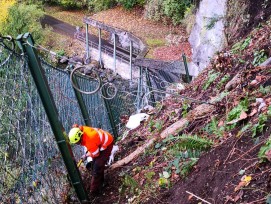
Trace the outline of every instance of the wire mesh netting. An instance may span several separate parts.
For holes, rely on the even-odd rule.
[[[74,201],[76,198],[74,191],[71,187],[66,169],[44,108],[36,87],[29,70],[27,56],[16,54],[12,46],[7,47],[0,42],[0,83],[1,87],[0,94],[0,172],[0,203],[63,203],[72,196]],[[166,73],[160,73],[151,71],[146,68],[146,72],[141,74],[139,78],[132,81],[120,79],[112,81],[117,89],[115,95],[110,99],[104,98],[108,91],[103,85],[100,90],[93,94],[82,94],[83,102],[86,107],[92,126],[104,129],[111,133],[116,132],[117,134],[122,133],[125,128],[125,124],[121,123],[121,115],[129,116],[144,106],[154,102],[151,98],[151,91],[155,92],[155,99],[158,100],[165,97],[165,93],[160,91],[166,90],[163,84],[170,84],[177,77],[168,78]],[[69,70],[55,67],[51,65],[44,60],[40,59],[42,68],[51,92],[58,114],[59,119],[66,131],[70,129],[73,124],[84,124],[85,118],[83,118],[80,106],[71,82]],[[97,86],[95,80],[91,80],[85,76],[76,73],[76,79],[80,88],[87,89]],[[82,155],[84,150],[79,146],[73,146],[73,152],[77,160]],[[148,72],[149,74],[149,79],[146,78]]]
[[[1,86],[0,111],[1,120],[0,135],[0,186],[0,202],[7,203],[64,203],[68,196],[75,197],[68,180],[66,169],[60,153],[57,147],[52,130],[28,67],[26,58],[2,47],[5,52],[0,56],[2,64],[0,68],[0,82]],[[84,118],[83,118],[73,89],[70,80],[68,71],[54,67],[43,60],[40,61],[47,80],[61,121],[66,131],[75,123],[80,124],[84,124]],[[102,128],[112,133],[112,125],[120,123],[119,116],[126,111],[129,106],[129,111],[134,112],[134,104],[125,98],[126,94],[118,93],[118,96],[111,100],[109,109],[105,107],[104,99],[99,91],[95,94],[87,95],[83,95],[83,99],[88,111],[93,126]],[[78,82],[81,87],[93,85],[91,81],[81,76],[77,76]],[[76,145],[73,149],[76,158],[79,159],[84,150],[80,147]],[[113,121],[109,122],[108,111],[113,112]],[[118,85],[123,87],[123,82]]]
[[[14,52],[7,62],[0,67],[0,82],[1,86],[0,111],[0,163],[0,202],[5,203],[59,203],[63,201],[63,193],[68,185],[67,177],[63,162],[54,140],[52,131],[38,94],[28,69],[25,58],[17,55]]]

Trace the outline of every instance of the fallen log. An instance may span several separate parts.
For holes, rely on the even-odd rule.
[[[148,142],[143,145],[139,147],[133,152],[129,155],[121,160],[118,161],[110,166],[111,171],[112,170],[114,169],[122,166],[129,163],[130,162],[138,156],[147,148],[153,144],[157,139],[158,138],[153,138],[148,141]]]
[[[268,58],[266,61],[259,65],[261,67],[262,66],[266,66],[271,65],[271,58]]]
[[[186,118],[184,118],[176,122],[164,130],[161,134],[161,138],[163,139],[170,135],[173,135],[177,132],[179,132],[183,129],[189,124],[189,120]]]
[[[191,122],[196,119],[204,117],[214,111],[215,109],[214,105],[205,104],[201,104],[194,109],[192,110],[188,113],[186,118],[182,118],[182,119],[176,122],[164,130],[161,134],[161,138],[163,138],[163,139],[169,136],[169,135],[173,135],[179,132],[187,126],[189,122]]]
[[[176,122],[164,130],[160,135],[163,139],[169,136],[169,135],[173,135],[179,132],[186,127],[189,122],[201,117],[203,117],[215,110],[214,105],[202,104],[189,112],[186,118],[182,118],[182,119]],[[110,166],[109,170],[114,170],[112,169],[118,168],[126,164],[127,164],[139,156],[144,150],[152,145],[158,138],[152,138],[146,143],[139,147],[133,152],[129,155],[121,160],[117,161],[117,162]]]

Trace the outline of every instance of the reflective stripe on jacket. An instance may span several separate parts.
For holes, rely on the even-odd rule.
[[[113,136],[109,133],[103,130],[86,126],[82,126],[82,130],[83,132],[81,144],[82,145],[86,147],[89,153],[89,156],[94,157],[100,156],[99,155],[100,151],[105,150],[113,141]]]

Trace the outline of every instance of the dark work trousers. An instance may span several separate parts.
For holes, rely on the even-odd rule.
[[[90,189],[92,194],[96,196],[99,192],[101,188],[104,181],[104,174],[105,166],[111,154],[111,153],[113,146],[113,142],[112,144],[108,146],[105,150],[101,151],[99,156],[93,159],[93,167],[92,174],[91,185]]]

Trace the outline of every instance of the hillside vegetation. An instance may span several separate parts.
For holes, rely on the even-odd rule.
[[[271,199],[271,162],[271,140],[270,136],[271,100],[270,34],[271,26],[271,21],[269,20],[254,27],[251,27],[251,31],[236,40],[213,58],[211,64],[177,97],[173,96],[157,104],[155,111],[151,113],[150,119],[135,130],[130,131],[126,139],[118,142],[121,149],[118,156],[118,160],[109,170],[108,181],[109,185],[105,189],[105,194],[111,196],[95,198],[95,202],[102,203],[114,202],[119,203],[179,203],[183,204],[192,203],[270,203]],[[186,100],[187,96],[196,100]]]

